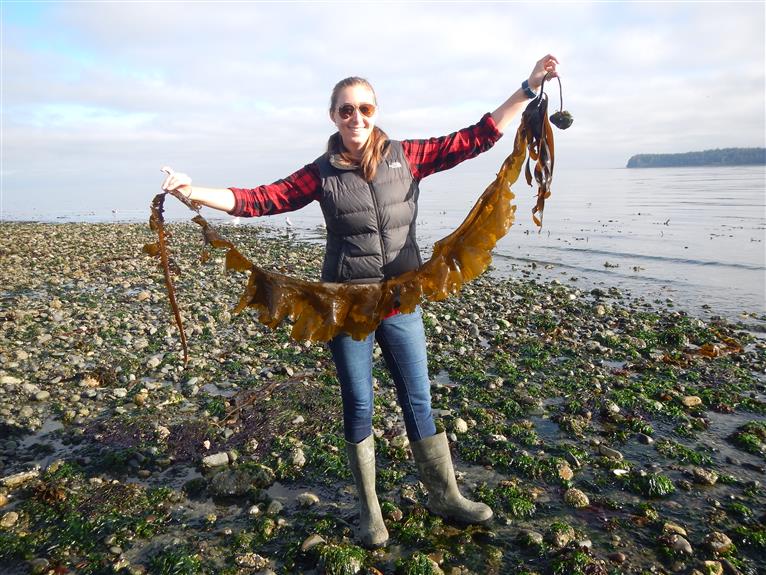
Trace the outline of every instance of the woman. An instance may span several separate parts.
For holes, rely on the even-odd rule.
[[[504,129],[539,88],[546,73],[555,78],[557,60],[549,54],[537,62],[528,79],[495,111],[484,115],[478,123],[445,137],[422,140],[391,141],[377,125],[377,102],[372,86],[364,79],[353,77],[338,82],[331,95],[330,116],[338,131],[329,138],[328,151],[284,180],[252,189],[220,189],[193,187],[187,174],[169,174],[161,186],[165,191],[178,191],[202,204],[239,216],[259,216],[296,210],[315,200],[320,202],[327,226],[327,245],[322,271],[322,281],[367,283],[380,281],[419,267],[422,263],[415,236],[419,179],[453,166],[490,148],[502,135]],[[436,514],[467,523],[487,522],[493,515],[489,506],[463,498],[457,487],[448,443],[444,432],[437,434],[432,415],[425,340],[420,308],[409,314],[393,312],[362,342],[343,334],[328,342],[341,386],[347,454],[360,499],[359,539],[369,548],[384,545],[388,538],[375,489],[375,461],[372,428],[373,397],[372,380],[373,337],[378,341],[384,358],[394,380],[414,458],[429,496],[428,507]]]

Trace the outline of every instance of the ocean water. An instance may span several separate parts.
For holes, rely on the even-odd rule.
[[[737,320],[744,314],[766,315],[766,167],[742,167],[627,169],[561,169],[555,173],[551,197],[547,200],[542,231],[538,232],[530,216],[536,192],[522,181],[513,186],[517,208],[515,223],[494,250],[493,273],[504,275],[529,271],[544,280],[556,279],[585,290],[615,286],[635,297],[670,305],[702,317],[717,315]],[[489,182],[485,174],[465,172],[451,178],[448,172],[430,177],[421,183],[417,236],[425,257],[430,256],[432,244],[456,229]],[[322,241],[323,216],[316,205],[298,212],[267,218],[273,226],[291,230],[304,237]]]
[[[494,250],[493,273],[503,275],[527,273],[542,280],[555,279],[582,289],[618,287],[628,295],[672,306],[703,317],[718,315],[731,319],[766,315],[766,168],[762,166],[622,169],[558,169],[554,177],[551,198],[547,201],[543,229],[539,234],[530,217],[536,193],[522,180],[513,187],[517,204],[516,222]],[[417,235],[425,258],[429,257],[433,243],[456,229],[490,181],[486,173],[453,170],[426,178],[421,184]],[[317,203],[297,212],[264,218],[239,220],[241,225],[266,225],[312,241],[323,242],[323,219]],[[146,221],[149,212],[136,206],[136,210],[105,214],[90,212],[47,214],[41,219],[51,221]],[[171,217],[188,217],[183,211],[173,209],[168,212]],[[219,219],[208,213],[211,221],[231,222],[228,216]]]

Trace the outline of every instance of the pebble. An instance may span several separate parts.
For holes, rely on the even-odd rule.
[[[251,569],[260,570],[264,568],[269,564],[269,560],[255,553],[251,552],[235,557],[235,562],[237,566]]]
[[[467,432],[469,428],[467,423],[464,419],[460,418],[456,418],[453,423],[453,428],[455,433],[462,434]]]
[[[599,447],[599,453],[605,457],[615,460],[620,461],[623,459],[623,455],[618,451],[601,444]]]
[[[585,348],[589,351],[595,353],[603,353],[609,350],[602,346],[598,341],[594,340],[588,340],[585,344]]]
[[[301,448],[295,448],[291,454],[291,464],[299,468],[302,467],[306,464],[306,458],[304,452]]]
[[[507,443],[508,441],[507,437],[501,434],[490,434],[488,437],[488,443],[496,445],[503,444]]]
[[[686,407],[691,408],[696,407],[702,405],[703,401],[700,397],[691,395],[693,396],[684,396],[681,400],[682,404]]]
[[[620,564],[621,564],[625,562],[627,558],[625,554],[621,552],[615,552],[607,554],[607,558],[611,561],[615,563]]]
[[[269,515],[276,515],[280,513],[283,509],[283,505],[280,501],[276,500],[272,500],[267,507],[266,512]]]
[[[575,544],[576,547],[582,550],[588,550],[588,551],[592,549],[592,541],[589,539],[582,539],[576,541]]]
[[[318,496],[310,492],[305,492],[298,495],[297,499],[298,503],[301,507],[310,507],[318,504],[320,500]]]
[[[16,488],[40,476],[40,472],[37,468],[29,471],[20,472],[0,479],[0,484],[10,489]]]
[[[582,465],[579,459],[572,453],[570,451],[566,451],[564,454],[564,458],[573,466],[578,469],[582,467]]]
[[[723,563],[716,561],[707,560],[703,561],[704,575],[723,575],[724,571]]]
[[[90,376],[87,376],[81,380],[80,385],[83,387],[91,388],[95,388],[100,387],[100,383],[98,379]]]
[[[18,512],[11,511],[4,514],[0,520],[0,527],[7,529],[13,527],[17,522],[19,518]]]
[[[692,472],[695,483],[712,486],[715,485],[718,480],[719,476],[715,471],[709,470],[704,469],[699,467],[693,467]]]
[[[389,520],[395,522],[400,522],[403,518],[403,514],[402,510],[397,507],[392,507],[394,508],[389,508],[384,511],[384,517]]]
[[[147,300],[151,297],[151,296],[150,292],[146,291],[142,291],[140,292],[139,292],[136,299],[140,302]]]
[[[305,539],[301,545],[300,549],[302,553],[305,553],[314,547],[320,544],[326,543],[326,540],[321,536],[317,534],[312,534]]]
[[[395,448],[400,448],[404,449],[408,447],[410,443],[408,438],[406,434],[401,434],[396,436],[390,441],[390,445]]]
[[[559,478],[565,481],[569,481],[573,478],[574,474],[570,466],[565,463],[561,463],[558,468],[558,474]]]
[[[619,406],[615,403],[611,401],[605,401],[604,406],[604,411],[607,413],[615,414],[619,414],[621,410]]]
[[[35,385],[28,383],[23,383],[21,386],[23,391],[28,397],[33,398],[41,391],[39,387]]]
[[[708,548],[714,553],[719,555],[724,554],[732,548],[733,542],[727,535],[721,532],[711,532],[706,537],[704,542],[707,548]]]
[[[542,546],[544,538],[542,534],[538,532],[531,530],[525,529],[521,529],[518,534],[517,539],[524,544],[530,546]]]
[[[228,465],[229,461],[229,455],[225,452],[220,452],[215,454],[209,455],[202,459],[202,463],[204,467],[210,468]]]
[[[679,535],[686,536],[687,534],[686,530],[681,526],[673,522],[668,521],[663,524],[663,532],[666,533],[678,534]]]
[[[568,526],[564,529],[549,529],[545,535],[545,539],[555,547],[560,549],[566,546],[574,539],[575,535],[574,529],[570,526]]]
[[[673,535],[671,542],[671,548],[675,551],[686,554],[691,556],[693,552],[692,546],[686,538],[680,535]]]
[[[654,439],[650,436],[643,433],[637,433],[636,436],[639,442],[646,445],[650,445],[654,443]]]
[[[403,484],[400,489],[400,497],[403,502],[410,504],[414,504],[418,503],[418,497],[415,488],[410,484]]]
[[[572,488],[567,490],[564,494],[564,499],[565,503],[571,507],[576,508],[583,508],[591,505],[587,496],[584,492],[576,488]]]

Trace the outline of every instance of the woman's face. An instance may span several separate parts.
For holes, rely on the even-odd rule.
[[[377,118],[377,108],[369,118],[358,108],[364,104],[375,106],[375,96],[369,88],[363,85],[354,85],[343,88],[339,93],[336,104],[330,115],[332,120],[337,127],[345,147],[353,154],[359,153],[371,134]],[[342,106],[353,106],[353,113],[345,120],[338,111]]]

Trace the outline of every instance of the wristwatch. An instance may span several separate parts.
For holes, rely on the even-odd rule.
[[[537,93],[532,90],[529,85],[528,80],[529,79],[526,79],[522,82],[521,87],[527,97],[527,98],[532,99],[537,97]]]

